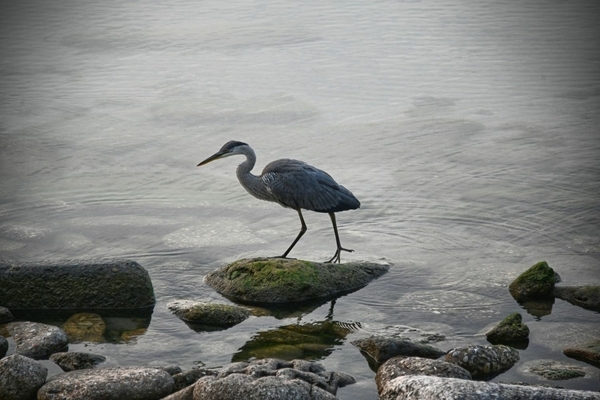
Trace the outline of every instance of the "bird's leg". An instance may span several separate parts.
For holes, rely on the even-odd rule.
[[[286,258],[287,255],[307,230],[307,227],[303,218],[300,207],[297,210],[301,223],[301,229],[297,237],[286,251],[281,257],[282,258]]]
[[[353,252],[355,250],[342,248],[341,245],[338,232],[336,222],[335,215],[332,211],[329,215],[331,219],[335,235],[337,247],[336,253],[334,255],[331,259],[326,262],[329,263],[335,262],[339,263],[341,262],[340,255],[341,251]]]

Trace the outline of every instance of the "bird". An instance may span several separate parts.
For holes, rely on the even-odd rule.
[[[291,159],[278,159],[267,164],[260,175],[255,175],[251,172],[256,163],[256,155],[254,151],[247,143],[233,140],[223,145],[220,150],[197,165],[199,167],[218,159],[236,155],[242,155],[246,157],[245,161],[238,165],[236,172],[237,177],[241,185],[253,196],[259,199],[277,203],[284,207],[296,210],[300,219],[301,225],[300,231],[295,239],[289,247],[279,258],[287,258],[287,256],[307,230],[307,226],[302,215],[302,209],[329,214],[333,227],[337,247],[334,256],[326,263],[341,263],[341,251],[351,252],[355,250],[343,248],[340,241],[335,216],[336,212],[356,209],[360,208],[360,201],[347,189],[338,183],[327,173],[302,161]]]

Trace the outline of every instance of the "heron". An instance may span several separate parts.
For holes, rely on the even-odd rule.
[[[307,230],[307,226],[302,215],[302,209],[329,214],[334,230],[337,248],[333,257],[326,263],[341,262],[341,251],[351,252],[355,250],[342,248],[336,222],[335,212],[356,209],[360,207],[360,202],[350,191],[336,182],[329,174],[302,161],[290,159],[278,159],[265,166],[261,175],[257,176],[251,172],[256,162],[256,156],[254,150],[246,143],[232,140],[223,145],[219,151],[198,164],[202,166],[218,159],[236,155],[242,155],[246,157],[245,161],[238,165],[236,172],[237,177],[241,185],[253,196],[259,199],[277,203],[284,207],[296,210],[301,221],[301,228],[296,238],[280,258],[287,258],[287,256]]]

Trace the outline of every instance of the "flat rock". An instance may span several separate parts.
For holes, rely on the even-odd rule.
[[[529,268],[513,281],[509,286],[509,290],[512,296],[518,301],[524,301],[530,299],[548,298],[552,297],[552,293],[555,283],[560,282],[560,277],[554,271],[545,261],[541,261]]]
[[[476,377],[494,374],[504,371],[512,367],[520,358],[517,350],[511,347],[502,345],[476,345],[465,347],[452,349],[445,355],[445,360],[458,365],[469,371],[473,377]]]
[[[579,366],[562,363],[557,361],[552,360],[537,363],[529,368],[529,372],[536,374],[550,380],[567,380],[587,376],[583,368]]]
[[[600,366],[600,339],[597,339],[581,344],[569,346],[563,349],[563,353],[569,357],[588,362],[596,366]]]
[[[51,377],[39,390],[37,400],[119,400],[123,399],[134,400],[158,400],[171,394],[173,389],[173,378],[167,372],[154,368],[118,367],[110,368],[86,369],[69,372]]]
[[[47,368],[31,358],[14,354],[0,360],[0,394],[2,400],[26,400],[35,399],[37,391],[44,383],[48,373]]]
[[[466,370],[458,365],[439,360],[435,360],[417,357],[408,357],[401,356],[394,357],[386,361],[377,371],[375,379],[377,384],[378,392],[382,393],[386,385],[391,381],[399,376],[410,375],[423,375],[445,377],[449,377],[468,380],[472,379],[471,374]]]
[[[77,260],[47,261],[27,263],[0,261],[0,304],[11,309],[135,309],[152,307],[155,303],[153,288],[148,272],[135,261],[100,259],[98,260]]]
[[[245,320],[250,316],[250,312],[245,308],[233,305],[216,303],[197,302],[190,300],[179,300],[171,302],[167,305],[168,309],[178,317],[184,321],[197,323],[201,324],[223,326],[233,326]]]
[[[540,400],[600,400],[600,393],[588,391],[568,390],[536,386],[513,385],[490,382],[474,381],[452,378],[445,378],[433,376],[423,376],[410,375],[397,377],[388,383],[378,400],[429,400],[450,399],[473,400],[517,399]]]
[[[67,372],[77,370],[95,368],[99,364],[107,360],[104,356],[87,353],[75,352],[58,352],[60,353],[55,353],[50,356],[50,360],[59,366],[63,371]]]
[[[372,280],[387,272],[388,266],[364,262],[357,262],[342,264],[320,263],[293,259],[271,258],[258,258],[254,259],[243,259],[222,267],[206,275],[205,280],[213,289],[229,298],[244,302],[257,303],[282,303],[304,301],[312,299],[325,298],[352,291],[365,286]]]
[[[368,338],[355,340],[351,343],[369,356],[375,361],[380,364],[385,362],[393,357],[400,356],[419,357],[433,359],[443,356],[445,352],[433,346],[421,343],[414,342],[404,338],[377,336],[372,336]]]
[[[16,346],[16,353],[28,357],[35,359],[43,359],[48,358],[51,354],[65,350],[68,345],[68,339],[66,333],[61,329],[55,326],[40,323],[30,322],[11,322],[4,327],[14,339]]]
[[[495,343],[516,342],[528,339],[529,333],[529,329],[526,325],[522,323],[522,317],[520,313],[516,312],[508,316],[488,332],[485,334],[488,340]]]
[[[553,292],[554,296],[569,302],[577,306],[596,311],[600,311],[600,286],[561,286],[559,287],[554,287]]]

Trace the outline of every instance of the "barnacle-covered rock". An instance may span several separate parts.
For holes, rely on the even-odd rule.
[[[518,351],[511,347],[502,345],[477,345],[452,349],[445,355],[445,360],[463,367],[471,373],[473,377],[498,373],[508,369],[514,365],[520,359]]]

